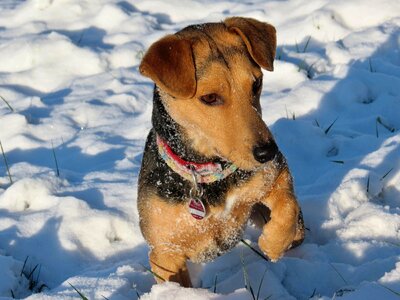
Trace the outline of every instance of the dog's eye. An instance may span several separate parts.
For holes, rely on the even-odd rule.
[[[252,91],[254,95],[258,94],[262,86],[262,77],[257,78],[253,83],[252,90]]]
[[[223,103],[222,98],[217,94],[214,93],[210,94],[204,95],[200,97],[201,102],[202,102],[207,105],[213,106],[222,104]]]

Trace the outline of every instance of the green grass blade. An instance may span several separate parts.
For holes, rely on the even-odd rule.
[[[263,254],[253,247],[248,243],[245,240],[241,239],[241,242],[248,247],[255,253],[263,259],[268,262],[269,260],[268,258],[263,255]]]
[[[393,169],[393,167],[383,175],[380,180],[382,180],[390,174]]]
[[[76,41],[77,46],[80,46],[80,44],[83,39],[85,32],[86,31],[82,31],[82,32],[77,42]]]
[[[349,284],[345,279],[334,266],[330,263],[329,263],[332,268],[338,275],[343,281],[346,285],[350,285]]]
[[[166,280],[156,273],[150,269],[141,264],[141,265],[145,270],[146,268],[146,271],[150,272],[152,275],[165,282]]]
[[[310,40],[311,40],[311,36],[309,36],[309,38],[307,40],[305,45],[303,49],[303,53],[305,53],[308,47]]]
[[[372,68],[372,63],[371,58],[368,59],[369,63],[369,69],[372,74],[374,71],[373,66]]]
[[[56,170],[57,177],[61,176],[60,175],[58,163],[57,158],[56,156],[54,147],[53,142],[51,142],[52,148],[53,157],[55,162]]]
[[[8,162],[6,157],[5,154],[1,141],[0,142],[0,146],[2,153],[4,161],[7,171],[10,183],[12,184],[13,182],[9,168]]]
[[[327,130],[326,128],[324,132],[325,134],[329,134],[328,133],[331,129],[335,123],[338,119],[340,117],[338,117],[328,126]]]
[[[344,161],[342,160],[331,160],[331,162],[339,164],[344,164]]]
[[[141,297],[139,293],[135,287],[134,286],[135,293],[136,291],[137,299],[138,299],[142,298]]]
[[[254,293],[254,292],[251,285],[249,280],[247,271],[246,270],[244,261],[243,252],[241,252],[241,256],[240,256],[243,272],[245,287],[251,294],[253,299],[254,300],[256,300]]]
[[[29,257],[28,255],[24,261],[24,263],[20,273],[20,275],[21,277],[23,273],[28,259]]]
[[[215,276],[214,283],[213,293],[216,293],[217,289],[217,275],[218,277],[217,273]]]
[[[382,284],[378,283],[378,285],[379,285],[393,293],[395,295],[399,297],[400,297],[400,292],[398,292]]]
[[[39,265],[38,263],[31,271],[28,276],[28,280],[32,281],[31,280],[33,279],[33,275],[35,271]]]
[[[12,107],[5,98],[0,95],[0,99],[2,99],[11,111],[14,112],[14,109]]]
[[[78,293],[82,300],[90,300],[84,295],[76,288],[70,283],[68,282],[69,285]]]
[[[41,265],[39,265],[38,273],[37,274],[36,279],[36,283],[40,282],[39,281],[39,279],[41,271]]]
[[[384,122],[382,120],[380,117],[377,117],[376,122],[380,124],[389,131],[393,133],[396,129],[392,127]]]
[[[259,298],[260,293],[261,289],[266,273],[268,269],[266,267],[265,270],[263,274],[258,288],[257,295],[256,299],[258,300]]]
[[[308,299],[312,299],[316,294],[316,289],[315,287],[312,294],[309,298],[308,296]]]

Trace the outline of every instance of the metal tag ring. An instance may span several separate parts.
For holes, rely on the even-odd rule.
[[[204,191],[202,187],[203,186],[195,186],[190,189],[189,194],[190,198],[194,198],[193,199],[197,198],[201,198],[203,195]]]

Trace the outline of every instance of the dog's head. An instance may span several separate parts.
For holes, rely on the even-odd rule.
[[[166,36],[152,45],[144,56],[140,66],[140,72],[154,81],[158,87],[163,102],[169,114],[183,129],[193,148],[206,156],[218,156],[232,162],[242,169],[249,170],[259,166],[273,158],[278,150],[271,134],[261,117],[260,96],[263,76],[261,68],[272,71],[276,48],[276,32],[272,25],[248,18],[232,17],[221,23],[211,23],[190,26],[175,34]]]

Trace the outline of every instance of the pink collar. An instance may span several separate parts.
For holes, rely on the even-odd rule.
[[[223,179],[233,173],[237,170],[237,166],[233,164],[229,164],[224,168],[218,163],[209,162],[207,163],[199,163],[191,162],[184,160],[176,154],[175,154],[167,143],[157,135],[156,136],[157,144],[159,153],[162,158],[169,167],[175,172],[185,179],[189,181],[194,181],[194,176],[196,176],[197,183],[212,183]]]

